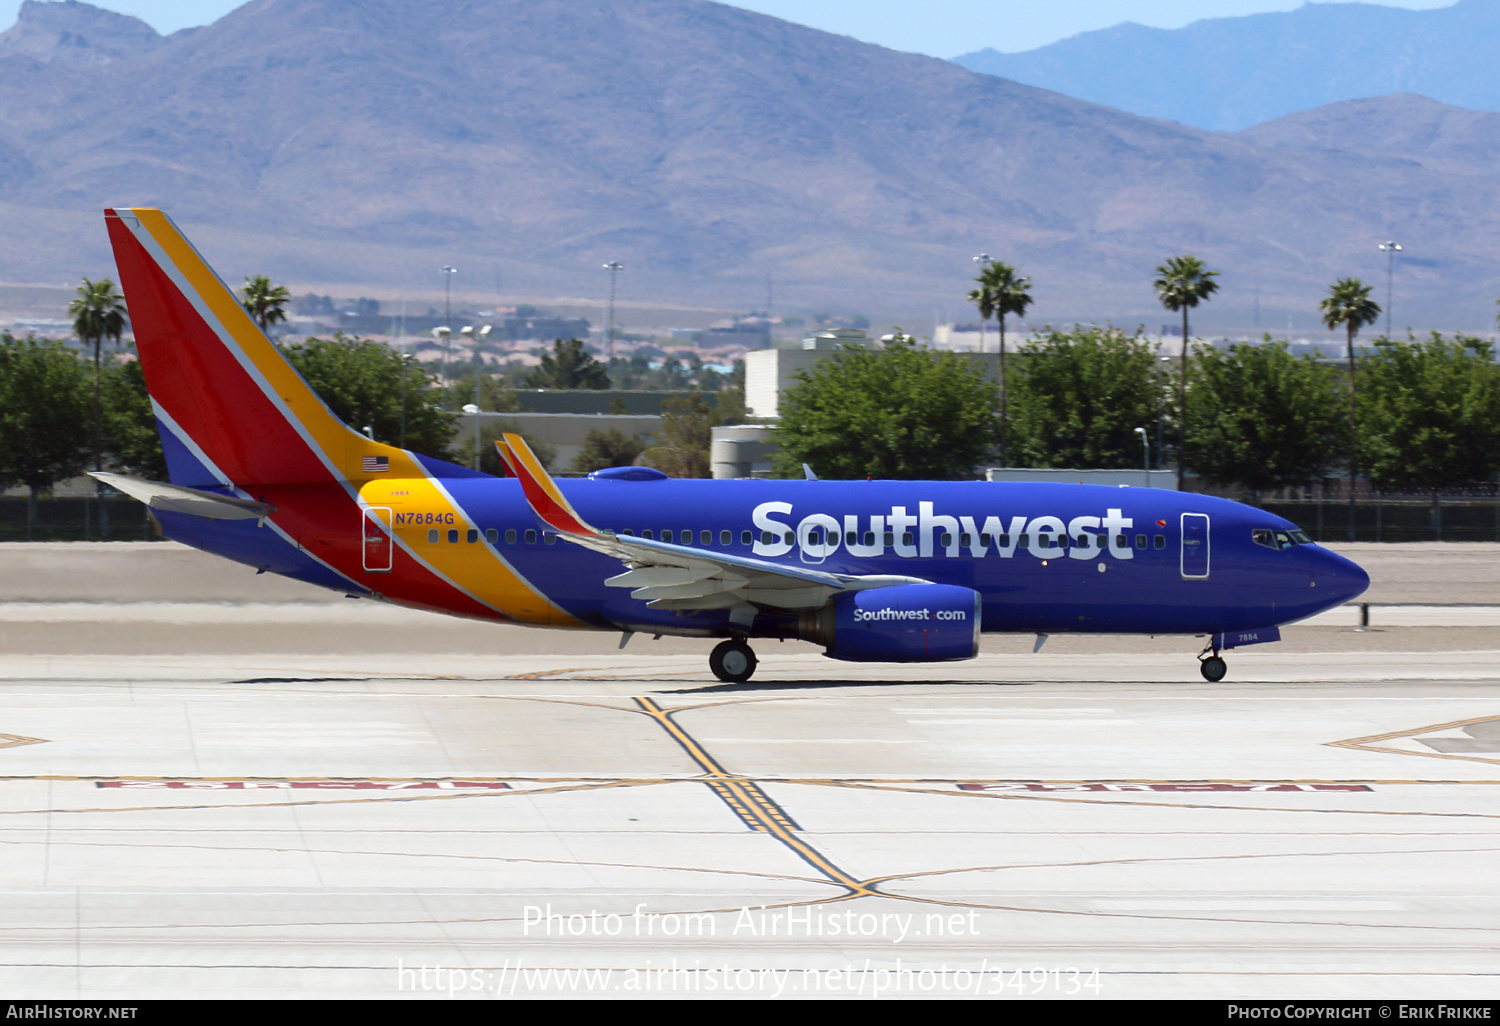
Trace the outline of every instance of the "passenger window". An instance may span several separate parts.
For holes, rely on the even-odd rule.
[[[1117,548],[1128,548],[1128,540],[1124,534],[1114,535],[1114,543]]]
[[[535,529],[527,529],[525,533],[525,541],[527,545],[534,545],[537,540],[537,533]]]
[[[556,533],[544,531],[543,534],[543,539],[546,545],[554,545],[558,539]]]
[[[873,547],[874,543],[875,535],[873,531],[866,531],[863,536],[863,545],[867,547]]]
[[[794,534],[790,532],[786,532],[783,539],[784,543],[789,545],[794,544],[795,540]]]
[[[741,544],[744,546],[751,546],[753,543],[753,532],[749,530],[743,530],[741,536]]]
[[[634,537],[634,532],[630,529],[623,529],[621,532],[622,535],[629,537]]]
[[[1137,534],[1135,537],[1135,546],[1137,549],[1144,550],[1147,544],[1147,537],[1143,534]]]
[[[965,547],[970,547],[972,543],[970,534],[965,533],[960,536],[960,546]]]
[[[487,529],[485,532],[485,536],[488,543],[492,545],[497,544],[499,539],[499,534],[497,529]]]
[[[643,529],[640,536],[644,539],[651,540],[654,536],[652,530],[648,529]]]
[[[713,540],[713,532],[709,530],[702,530],[700,533],[700,544],[704,546],[712,545]]]
[[[456,529],[449,529],[447,533],[447,541],[451,544],[457,544],[459,540],[459,531]]]
[[[939,546],[946,549],[952,546],[953,542],[953,537],[951,533],[945,532],[939,538]]]
[[[505,543],[508,545],[515,545],[517,542],[517,529],[507,529],[505,535]]]
[[[894,545],[894,533],[890,531],[884,532],[884,540],[883,542],[886,547],[890,547]]]
[[[1018,548],[1030,548],[1030,535],[1024,533],[1018,536]]]
[[[467,543],[472,544],[477,543],[479,536],[479,531],[476,529],[469,529],[466,533],[466,539]]]
[[[1164,549],[1166,546],[1166,539],[1164,535],[1157,534],[1159,535],[1154,536],[1154,547],[1157,549]]]
[[[850,531],[845,533],[845,545],[853,545],[857,543],[857,532]]]
[[[720,535],[720,545],[726,547],[731,546],[733,538],[732,532],[728,530],[721,530]]]
[[[902,541],[903,546],[909,547],[915,545],[915,538],[913,532],[903,532]]]
[[[1075,539],[1075,544],[1078,548],[1086,550],[1086,549],[1090,548],[1090,535],[1086,534],[1081,534]]]
[[[993,543],[993,539],[991,535],[987,534],[980,534],[980,543],[983,548],[987,550]]]
[[[1009,547],[1011,539],[1008,533],[1003,533],[998,536],[998,540],[997,544],[1001,547]]]
[[[436,529],[430,529],[428,532],[428,544],[435,544],[439,542],[440,532]]]
[[[672,529],[664,529],[661,533],[661,540],[664,542],[672,542],[674,537]]]
[[[762,531],[762,545],[772,545],[775,541],[775,537],[770,531]]]

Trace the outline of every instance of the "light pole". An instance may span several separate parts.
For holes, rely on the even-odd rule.
[[[979,265],[982,279],[984,271],[993,260],[988,253],[982,253],[972,258],[973,262]],[[985,347],[985,342],[986,320],[982,314],[981,321],[981,336],[979,352],[983,354]],[[984,287],[981,282],[981,287]]]
[[[449,385],[447,379],[447,364],[451,332],[450,328],[441,326],[431,330],[432,335],[443,347],[442,383],[446,391]],[[451,410],[451,404],[447,407]]]
[[[449,352],[451,344],[452,322],[451,297],[451,284],[452,276],[457,273],[457,268],[445,265],[441,270],[444,275],[445,287],[445,329],[442,336],[444,340],[443,381],[445,387],[451,385],[448,375]]]
[[[473,327],[465,327],[462,331],[466,336],[471,337],[474,343],[475,393],[472,409],[475,422],[475,446],[474,469],[479,472],[482,450],[481,433],[480,429],[482,405],[481,399],[482,373],[482,355],[480,349],[492,331],[492,325],[484,325],[476,331]],[[469,411],[470,407],[465,407],[465,412]]]
[[[616,261],[611,261],[602,266],[610,272],[610,287],[607,323],[607,363],[612,362],[614,355],[614,330],[616,287],[616,278],[619,271],[625,266]]]
[[[1164,417],[1161,376],[1164,365],[1170,363],[1170,356],[1159,356],[1157,364],[1157,388],[1158,408],[1156,450],[1157,470],[1161,469],[1161,457],[1163,446],[1163,423]]]
[[[1133,430],[1141,437],[1143,448],[1143,466],[1145,485],[1150,487],[1150,447],[1147,430],[1143,427],[1138,427]]]
[[[1388,254],[1388,292],[1386,310],[1386,337],[1391,338],[1391,312],[1393,297],[1393,284],[1394,262],[1396,254],[1404,249],[1401,245],[1393,241],[1387,241],[1379,246],[1380,250]]]
[[[399,441],[399,447],[404,450],[406,437],[407,423],[407,383],[409,364],[412,357],[405,351],[404,344],[399,351],[401,366],[401,407]]]

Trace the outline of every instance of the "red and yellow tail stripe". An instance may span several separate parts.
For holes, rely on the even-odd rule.
[[[576,512],[521,436],[513,433],[505,433],[496,445],[502,459],[521,484],[524,493],[534,512],[546,523],[565,534],[598,536],[602,533],[585,522]]]
[[[578,621],[555,605],[489,545],[433,545],[426,542],[431,519],[465,531],[478,526],[437,478],[412,453],[373,441],[342,424],[253,321],[234,294],[162,211],[148,208],[107,209],[106,220],[149,392],[166,425],[220,481],[250,497],[279,507],[272,521],[277,532],[346,578],[397,601],[466,616],[577,627]],[[394,511],[386,530],[395,540],[398,555],[390,573],[370,578],[360,557],[364,508],[385,507]],[[385,457],[387,471],[365,471],[365,457]],[[423,512],[422,524],[393,514],[416,511]]]

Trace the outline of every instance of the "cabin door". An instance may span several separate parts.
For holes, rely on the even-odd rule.
[[[1210,572],[1210,521],[1208,515],[1186,513],[1181,515],[1181,577],[1188,579],[1207,579]]]
[[[393,565],[393,538],[391,530],[392,510],[384,507],[370,507],[363,510],[362,531],[363,567],[366,572],[391,572]]]

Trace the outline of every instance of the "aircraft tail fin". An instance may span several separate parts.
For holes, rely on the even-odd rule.
[[[172,483],[187,486],[318,483],[357,480],[388,466],[401,450],[376,443],[341,423],[243,308],[233,291],[220,279],[164,212],[147,208],[111,208],[104,213],[146,383],[158,421]]]

